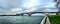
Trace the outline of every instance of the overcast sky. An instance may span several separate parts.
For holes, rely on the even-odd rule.
[[[0,14],[8,14],[13,13],[13,14],[17,13],[21,13],[25,12],[23,13],[30,12],[41,12],[39,11],[48,12],[57,12],[58,11],[56,7],[55,6],[56,3],[52,1],[55,1],[53,0],[0,0]]]

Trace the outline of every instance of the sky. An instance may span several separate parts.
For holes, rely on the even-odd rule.
[[[0,0],[0,14],[14,14],[18,13],[16,14],[21,13],[34,12],[57,12],[58,10],[59,9],[55,7],[56,2],[52,2],[55,0]]]

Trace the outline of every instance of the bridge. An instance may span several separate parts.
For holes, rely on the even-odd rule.
[[[21,16],[19,15],[23,16],[25,14],[29,15],[30,17],[32,14],[39,13],[43,13],[41,14],[48,13],[60,13],[60,12],[30,12],[26,13],[17,14],[15,15]]]
[[[60,13],[60,12],[30,12],[26,13],[22,13],[13,15],[0,15],[1,16],[24,16],[22,15],[27,14],[29,16],[33,15],[31,14],[40,13],[44,14],[47,13]]]

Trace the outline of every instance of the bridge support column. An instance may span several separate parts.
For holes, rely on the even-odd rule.
[[[22,16],[25,14],[20,14]]]
[[[31,16],[31,14],[28,14],[28,16]]]
[[[56,13],[56,15],[59,15],[59,13]]]

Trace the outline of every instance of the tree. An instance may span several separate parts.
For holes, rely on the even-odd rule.
[[[59,15],[59,13],[58,13],[59,11],[60,12],[60,0],[55,0],[56,2],[56,7],[57,9],[58,7],[58,12],[57,11],[56,15]]]
[[[57,0],[54,0],[55,3]]]

